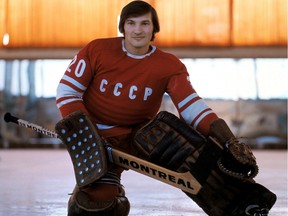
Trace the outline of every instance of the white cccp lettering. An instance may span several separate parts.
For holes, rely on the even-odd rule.
[[[136,98],[136,94],[135,96],[134,91],[137,91],[138,90],[137,86],[134,85],[130,87],[129,94],[129,98],[133,100],[134,99]]]
[[[106,88],[104,88],[104,85],[108,85],[108,81],[104,79],[103,79],[100,84],[100,90],[101,92],[105,92],[106,90]]]
[[[145,88],[144,98],[143,98],[145,102],[149,96],[152,95],[153,90],[152,89],[152,88],[145,87],[147,88]]]
[[[122,93],[119,91],[120,90],[118,89],[123,87],[122,83],[117,83],[114,88],[114,95],[116,96],[118,96]]]
[[[128,97],[132,100],[136,99],[137,95],[138,87],[134,85],[132,85],[129,89],[129,93]],[[121,94],[121,89],[123,88],[123,84],[121,83],[116,83],[113,90],[113,94],[116,96],[120,96]],[[109,84],[109,83],[106,79],[102,79],[102,80],[99,87],[100,92],[106,92],[107,89],[106,88]],[[151,96],[153,91],[152,88],[146,87],[145,87],[143,98],[144,102],[145,101],[147,100],[149,96]]]

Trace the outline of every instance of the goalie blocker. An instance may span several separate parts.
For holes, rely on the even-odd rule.
[[[202,186],[198,194],[194,195],[184,192],[189,197],[199,205],[208,215],[217,216],[240,216],[249,215],[266,216],[276,201],[276,195],[263,186],[255,182],[253,178],[258,172],[258,168],[254,157],[251,151],[245,144],[237,142],[236,138],[227,145],[223,146],[210,137],[207,139],[171,113],[163,111],[158,114],[155,119],[152,120],[135,133],[135,145],[143,159],[147,160],[164,167],[179,172],[190,172]],[[222,132],[227,134],[228,126],[220,121],[219,128],[213,128],[214,132]]]
[[[83,113],[79,111],[80,112],[75,112],[64,118],[56,124],[55,129],[59,137],[66,146],[73,164],[74,172],[77,184],[80,189],[84,188],[88,186],[97,180],[101,179],[107,172],[107,164],[106,153],[104,145],[104,142],[98,134],[95,128],[89,118]]]

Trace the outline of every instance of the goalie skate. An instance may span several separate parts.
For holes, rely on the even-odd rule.
[[[100,178],[106,174],[107,170],[107,165],[105,149],[103,141],[98,134],[94,126],[88,117],[84,113],[80,112],[75,112],[68,116],[63,119],[57,123],[55,129],[59,137],[66,146],[73,164],[76,181],[79,188],[83,188],[87,186]]]

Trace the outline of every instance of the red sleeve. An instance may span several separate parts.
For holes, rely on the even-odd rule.
[[[62,117],[64,117],[70,114],[75,111],[82,111],[88,113],[83,103],[82,97],[88,86],[93,76],[92,73],[89,59],[85,56],[85,48],[77,54],[70,63],[58,85],[57,90],[56,102],[57,106],[61,113]]]
[[[174,76],[170,80],[168,86],[168,92],[180,115],[180,117],[184,119],[186,123],[190,125],[195,129],[204,135],[208,135],[210,126],[213,120],[217,119],[218,117],[214,111],[209,107],[201,97],[199,97],[197,93],[190,83],[188,74],[184,66],[184,72]]]

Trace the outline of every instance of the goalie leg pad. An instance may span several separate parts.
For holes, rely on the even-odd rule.
[[[76,112],[64,118],[56,124],[55,129],[59,137],[66,146],[73,164],[76,181],[78,187],[82,188],[86,187],[90,184],[104,176],[107,172],[107,166],[106,151],[104,145],[104,141],[101,139],[94,126],[88,117],[88,116],[81,112]]]
[[[136,132],[134,138],[134,142],[135,146],[141,154],[143,158],[151,162],[153,162],[170,169],[177,170],[183,163],[187,157],[191,155],[195,156],[194,158],[190,158],[192,163],[195,163],[206,142],[206,139],[196,131],[187,126],[184,122],[182,122],[175,116],[167,112],[162,111],[158,114],[155,119],[149,122]]]
[[[182,172],[190,171],[195,178],[202,184],[210,174],[211,170],[217,163],[217,161],[220,156],[222,150],[219,146],[214,144],[209,139],[207,142],[206,138],[173,115],[164,111],[158,114],[155,118],[136,132],[134,138],[135,146],[138,150],[142,158],[149,161],[175,171]]]
[[[238,178],[231,177],[220,170],[217,161],[223,156],[223,148],[213,140],[209,138],[206,140],[205,138],[175,116],[167,112],[160,112],[155,118],[134,134],[135,145],[141,155],[147,160],[164,167],[175,171],[182,172],[188,171],[201,183],[202,187],[198,194],[194,195],[185,193],[202,208],[208,215],[219,216],[227,216],[254,215],[246,212],[252,211],[252,207],[256,207],[265,211],[269,211],[276,201],[276,195],[261,185],[257,184],[252,180],[247,181],[243,181]]]
[[[212,171],[211,175],[208,178],[206,183],[202,185],[202,188],[198,194],[194,195],[187,193],[185,194],[189,197],[199,205],[208,215],[219,216],[242,216],[255,215],[264,216],[268,215],[269,210],[272,208],[276,201],[276,195],[269,190],[263,186],[253,181],[248,181],[244,182],[237,179],[225,176],[220,170]]]

